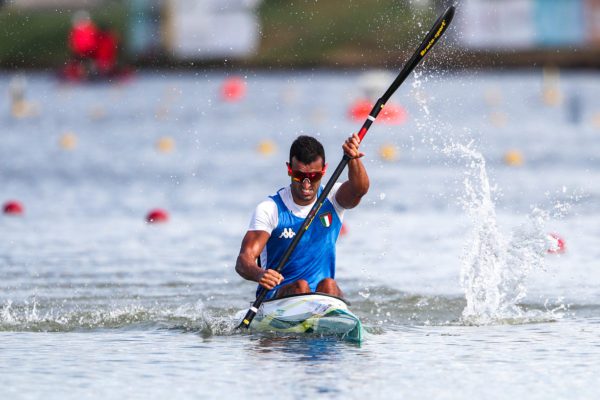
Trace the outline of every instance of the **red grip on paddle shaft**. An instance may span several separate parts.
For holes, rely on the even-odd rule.
[[[368,117],[359,131],[358,135],[361,142],[372,124],[391,96],[398,88],[443,34],[452,20],[454,13],[454,6],[450,6],[437,20],[420,45],[409,60],[404,66],[394,81],[383,95],[375,104]],[[279,272],[282,270],[304,233],[309,227],[319,209],[322,205],[332,188],[351,158],[345,154],[322,191],[296,235],[274,269]],[[249,309],[239,327],[243,327],[248,328],[267,294],[267,290],[262,287],[258,295],[251,308]]]

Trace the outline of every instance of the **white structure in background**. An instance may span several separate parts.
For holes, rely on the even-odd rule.
[[[530,0],[491,1],[487,0],[465,0],[460,3],[461,7],[460,11],[457,15],[460,25],[459,30],[462,42],[465,47],[477,49],[502,48],[522,49],[533,47],[535,43],[536,32],[534,22],[534,3]]]
[[[464,47],[478,49],[514,49],[518,50],[540,48],[584,48],[591,46],[600,47],[600,0],[461,0],[456,24],[459,37]]]
[[[181,60],[190,60],[232,58],[241,58],[253,54],[258,48],[260,33],[260,25],[255,11],[261,0],[166,0],[166,17],[163,27],[166,49],[169,55]]]

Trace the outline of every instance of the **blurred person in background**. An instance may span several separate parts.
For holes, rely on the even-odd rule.
[[[93,57],[97,47],[100,31],[91,19],[89,14],[85,11],[79,11],[74,14],[72,21],[72,27],[69,33],[69,47],[74,57],[78,59],[83,60]]]
[[[128,71],[120,71],[117,65],[118,61],[119,39],[116,31],[107,25],[96,25],[86,11],[77,11],[72,18],[72,26],[68,38],[68,44],[71,54],[70,60],[66,64],[62,72],[62,78],[71,81],[79,82],[116,76]]]
[[[96,72],[100,75],[109,75],[116,72],[118,55],[118,36],[115,31],[106,26],[102,26],[98,33],[96,43],[96,50],[94,54],[94,61]]]
[[[86,80],[95,69],[93,59],[96,51],[99,33],[98,29],[91,19],[89,14],[85,11],[78,11],[73,15],[72,22],[72,26],[68,36],[68,44],[71,56],[62,72],[63,78],[72,81],[79,81]]]

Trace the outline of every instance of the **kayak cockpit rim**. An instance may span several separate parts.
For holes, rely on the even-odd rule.
[[[291,294],[280,297],[274,298],[267,300],[264,301],[264,303],[290,298],[294,297],[309,296],[315,296],[313,295],[328,297],[333,298],[339,300],[343,302],[348,306],[352,305],[349,301],[343,298],[336,296],[324,293],[318,292],[312,292],[310,293]]]

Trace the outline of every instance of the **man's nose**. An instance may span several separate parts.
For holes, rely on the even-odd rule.
[[[304,181],[303,179],[302,184],[303,188],[309,189],[311,186],[311,182],[309,178],[304,178]]]

